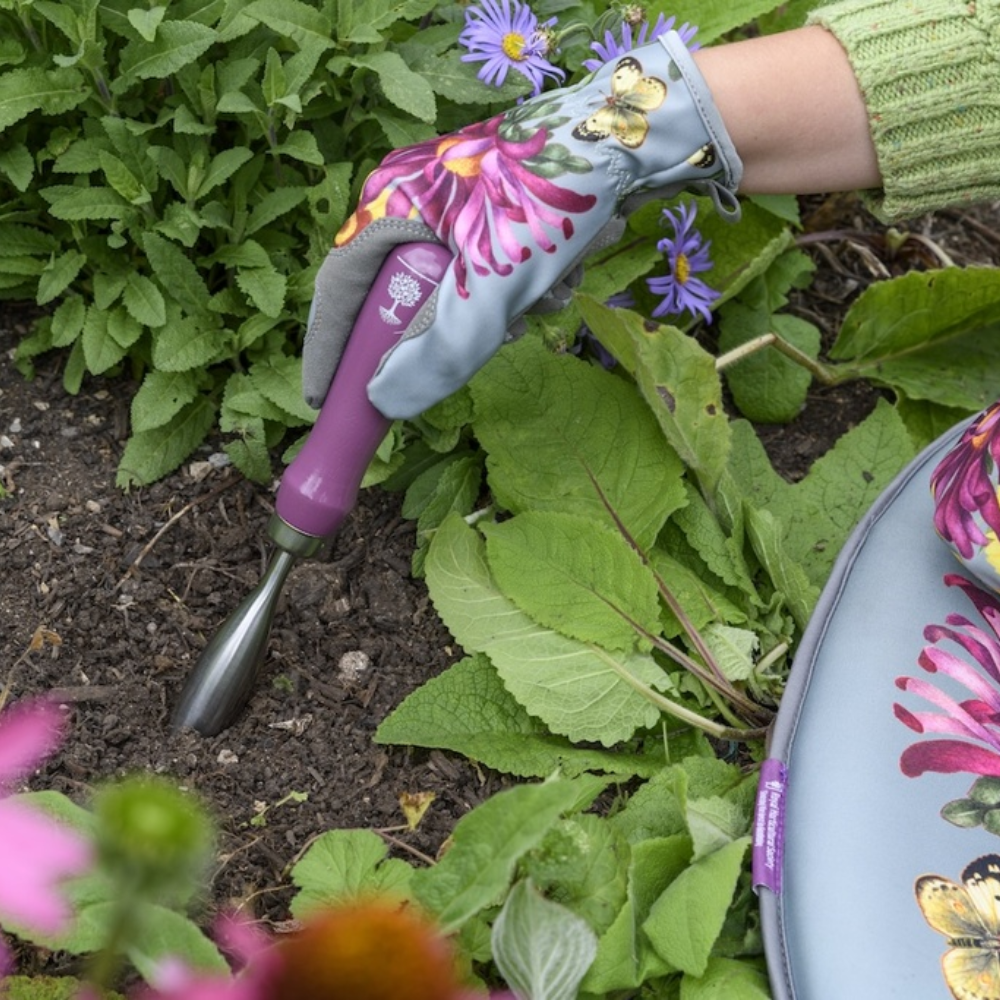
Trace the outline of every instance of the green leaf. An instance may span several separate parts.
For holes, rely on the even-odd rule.
[[[282,315],[287,289],[286,277],[269,265],[268,267],[242,268],[238,269],[236,275],[236,283],[253,305],[267,317],[278,318]]]
[[[195,201],[199,200],[231,177],[239,168],[253,157],[252,149],[242,146],[238,146],[221,151],[213,157],[194,196]]]
[[[493,958],[505,982],[517,995],[539,1000],[576,1000],[578,986],[596,955],[597,939],[587,923],[564,907],[542,896],[526,881],[520,881],[510,892],[494,924],[492,935]]]
[[[411,888],[418,902],[434,916],[445,934],[452,933],[479,911],[498,902],[507,891],[516,864],[523,855],[541,841],[545,834],[564,814],[587,807],[606,784],[603,780],[587,776],[574,779],[555,779],[539,784],[525,784],[497,793],[459,819],[452,834],[450,847],[434,868],[415,871],[411,881]]]
[[[407,899],[413,869],[400,859],[388,859],[388,848],[383,838],[368,830],[330,830],[316,838],[290,872],[292,883],[300,889],[291,902],[291,913],[300,920],[315,910],[339,905],[360,897],[373,896]]]
[[[544,777],[556,771],[571,777],[586,771],[648,777],[663,765],[660,752],[643,754],[581,746],[549,733],[543,723],[529,715],[504,687],[498,673],[484,654],[466,657],[410,694],[379,726],[374,737],[377,743],[446,749],[457,752],[492,769],[522,777]]]
[[[699,26],[697,40],[704,45],[735,29],[751,23],[756,18],[782,7],[780,0],[740,0],[736,4],[730,0],[673,0],[670,10],[676,17],[679,23],[686,21]]]
[[[252,384],[263,396],[280,408],[298,423],[309,425],[315,422],[317,412],[303,400],[301,384],[301,374],[302,362],[300,357],[278,356],[270,359],[269,363],[253,365],[249,373]]]
[[[828,576],[834,560],[853,528],[895,476],[914,455],[912,443],[894,407],[880,399],[875,409],[864,421],[839,439],[834,447],[813,465],[806,477],[786,492],[774,498],[769,512],[787,526],[784,542],[789,555],[803,566],[813,583],[821,586]]]
[[[530,82],[519,73],[509,73],[503,85],[497,88],[478,79],[478,67],[461,61],[456,50],[441,54],[423,55],[413,66],[433,89],[435,93],[459,104],[478,105],[489,105],[493,103],[510,105],[531,93],[532,87]]]
[[[727,461],[730,445],[729,428],[722,399],[722,390],[715,368],[715,360],[690,337],[673,327],[660,325],[651,331],[639,315],[627,309],[614,309],[582,294],[577,299],[585,323],[632,373],[665,438],[688,466],[698,474],[706,489],[713,490]]]
[[[173,471],[204,441],[215,421],[215,407],[205,396],[199,396],[166,423],[148,431],[133,434],[126,444],[116,475],[116,484],[122,488],[150,484]]]
[[[182,409],[193,401],[198,394],[200,380],[197,372],[192,371],[175,373],[152,370],[147,373],[131,404],[131,426],[134,433],[141,433],[162,426],[174,418]]]
[[[205,315],[184,315],[175,310],[168,310],[168,321],[153,334],[153,362],[156,368],[170,372],[183,372],[205,367],[216,360],[225,347],[225,332]]]
[[[130,23],[146,42],[154,42],[157,30],[167,11],[166,6],[156,6],[149,9],[133,8],[127,12],[127,17]]]
[[[82,333],[87,311],[87,306],[84,299],[81,295],[71,295],[66,297],[54,311],[52,317],[51,334],[53,347],[68,347]]]
[[[120,75],[111,86],[114,93],[123,93],[138,79],[167,78],[203,55],[217,39],[217,32],[212,28],[192,20],[170,20],[161,23],[152,42],[141,40],[130,41],[121,53]]]
[[[85,187],[65,185],[58,185],[39,190],[39,195],[49,203],[52,216],[58,219],[70,221],[120,219],[126,217],[132,210],[128,202],[110,187],[98,186]]]
[[[162,294],[156,284],[149,278],[135,271],[129,271],[123,292],[123,302],[130,315],[141,324],[153,328],[162,327],[166,321],[166,307]]]
[[[995,400],[1000,379],[1000,272],[996,268],[970,267],[912,273],[871,285],[851,306],[830,356],[842,362],[843,377],[863,377],[897,389],[913,400],[929,400],[941,405],[975,411]]]
[[[667,517],[684,502],[681,462],[659,433],[652,415],[634,388],[614,375],[567,355],[551,355],[535,339],[526,337],[504,347],[470,383],[475,409],[474,432],[487,452],[488,481],[499,503],[514,513],[529,509],[553,510],[580,515],[614,527],[615,523],[602,500],[601,493],[641,547],[649,548]]]
[[[120,345],[110,332],[111,315],[109,311],[93,307],[88,308],[83,328],[82,344],[87,370],[93,374],[103,374],[119,362],[125,356],[126,348]]]
[[[61,295],[77,277],[87,260],[85,255],[71,248],[60,255],[54,255],[39,276],[39,280],[36,301],[39,305],[44,305]]]
[[[41,111],[48,115],[59,115],[71,110],[87,99],[89,90],[84,77],[78,70],[69,68],[46,70],[34,67],[10,70],[0,75],[0,133],[18,121],[36,111]]]
[[[542,843],[525,857],[521,867],[539,890],[585,920],[592,930],[601,934],[610,927],[627,898],[627,872],[631,850],[628,841],[618,828],[603,817],[588,813],[567,817],[549,831]]]
[[[30,186],[35,173],[35,164],[33,158],[25,145],[14,145],[5,150],[0,151],[0,173],[4,174],[19,193],[25,193]]]
[[[674,970],[652,947],[642,928],[656,900],[687,867],[691,859],[691,841],[684,833],[670,836],[649,837],[633,844],[628,875],[628,896],[614,922],[600,938],[596,958],[582,984],[584,993],[606,996],[621,990],[634,990],[647,980],[666,975]]]
[[[483,525],[491,575],[504,594],[536,621],[574,639],[597,644],[611,650],[650,649],[650,642],[640,636],[639,629],[655,635],[659,630],[659,596],[655,578],[621,534],[579,516],[552,511],[527,511],[500,523]]]
[[[255,0],[242,8],[242,14],[257,20],[282,37],[290,38],[300,47],[320,45],[324,49],[334,47],[333,23],[321,10],[300,0]]]
[[[812,373],[772,346],[767,346],[725,368],[725,377],[736,404],[743,416],[757,423],[776,424],[789,422],[800,414],[812,381]],[[819,330],[813,324],[792,315],[770,315],[739,302],[731,302],[722,309],[720,352],[727,352],[769,332],[773,332],[814,361],[818,357],[821,339]]]
[[[289,133],[287,138],[276,147],[274,152],[311,165],[323,167],[325,163],[325,158],[320,150],[315,137],[312,133],[301,130]]]
[[[396,51],[385,51],[360,54],[352,58],[353,64],[371,69],[377,74],[381,88],[387,99],[399,108],[424,122],[431,124],[436,120],[437,110],[434,92],[425,78],[411,69]]]
[[[179,247],[156,233],[146,232],[142,238],[142,244],[159,285],[177,302],[190,312],[199,313],[208,310],[210,295],[207,285],[195,265]]]
[[[249,236],[289,213],[306,199],[308,192],[308,188],[300,187],[284,187],[265,193],[253,207],[248,220],[244,229],[244,235]]]
[[[543,720],[551,730],[577,741],[595,741],[607,746],[629,739],[638,730],[655,724],[659,710],[632,686],[634,682],[650,687],[660,682],[664,674],[650,657],[637,654],[613,656],[537,625],[496,589],[486,564],[484,543],[461,518],[453,515],[442,524],[431,543],[426,565],[426,580],[436,609],[456,639],[466,650],[487,653],[510,692],[532,714]]]
[[[731,627],[717,622],[706,627],[703,636],[707,645],[726,678],[732,681],[746,680],[752,675],[755,655],[759,648],[759,639],[752,630]]]
[[[228,973],[231,968],[217,947],[194,922],[184,915],[161,905],[143,903],[130,929],[129,946],[126,950],[130,962],[147,981],[155,980],[163,963],[181,954],[190,968],[220,975]],[[118,908],[113,902],[110,907]]]
[[[745,961],[717,956],[709,958],[704,974],[699,977],[686,975],[681,979],[680,1000],[769,1000],[772,995],[769,989],[767,973],[764,969]]]
[[[745,836],[692,863],[668,886],[653,905],[642,927],[658,953],[675,968],[694,976],[702,976],[706,971],[711,951],[720,933],[742,869],[743,858],[751,839]]]

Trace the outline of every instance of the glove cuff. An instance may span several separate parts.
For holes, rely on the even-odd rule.
[[[739,206],[736,194],[743,174],[743,164],[730,137],[703,75],[696,65],[686,44],[676,31],[669,31],[657,39],[666,51],[686,85],[695,109],[714,149],[719,170],[717,176],[706,180],[693,179],[690,186],[709,195],[720,214],[739,216]]]
[[[613,185],[619,211],[625,215],[652,198],[671,198],[686,190],[709,196],[722,216],[735,220],[741,214],[736,192],[742,176],[742,164],[714,102],[708,86],[679,33],[671,31],[603,66],[578,92],[581,106],[590,109],[589,116],[572,128],[570,137],[574,150],[590,148],[581,155],[604,167],[603,176]]]

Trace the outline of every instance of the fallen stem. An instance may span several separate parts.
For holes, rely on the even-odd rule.
[[[720,372],[751,355],[769,346],[773,347],[781,353],[810,372],[818,381],[825,385],[835,385],[841,380],[830,368],[797,348],[774,332],[770,332],[754,338],[739,346],[719,356],[715,363],[716,370]]]
[[[767,727],[752,729],[737,729],[714,722],[660,694],[642,682],[617,662],[615,658],[599,647],[591,646],[592,652],[616,672],[625,682],[664,712],[719,739],[743,741],[761,738],[767,733]]]

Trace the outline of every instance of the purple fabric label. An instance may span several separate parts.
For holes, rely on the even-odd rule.
[[[775,759],[767,759],[762,764],[759,780],[755,811],[752,856],[752,874],[754,890],[765,888],[776,894],[780,894],[784,844],[785,800],[787,785],[787,769],[783,762]]]

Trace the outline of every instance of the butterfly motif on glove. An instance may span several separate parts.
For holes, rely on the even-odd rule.
[[[641,63],[633,56],[625,56],[617,64],[611,78],[611,94],[604,97],[606,103],[573,128],[572,136],[582,141],[597,142],[612,137],[628,148],[635,149],[642,145],[648,133],[649,125],[646,115],[662,105],[667,95],[667,85],[658,78],[644,75]]]
[[[979,858],[969,864],[962,873],[962,885],[938,875],[924,875],[916,880],[915,891],[918,903],[929,925],[948,939],[949,949],[942,957],[942,969],[947,986],[956,1000],[1000,1000],[1000,856],[991,854]]]

